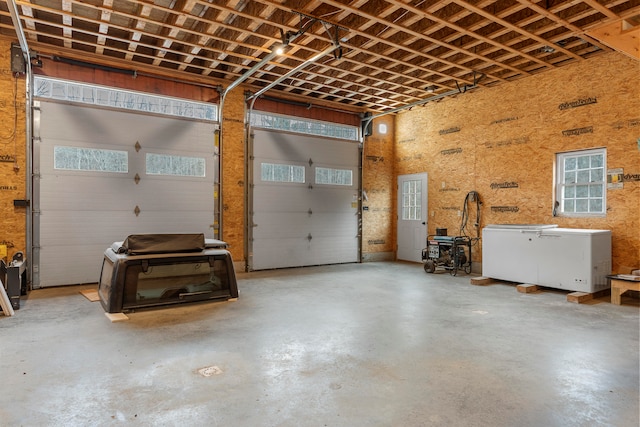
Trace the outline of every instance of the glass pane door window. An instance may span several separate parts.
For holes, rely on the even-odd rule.
[[[422,192],[422,184],[420,180],[409,180],[403,182],[402,195],[402,220],[421,220],[422,216],[421,196]]]

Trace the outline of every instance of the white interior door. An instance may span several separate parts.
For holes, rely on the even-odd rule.
[[[406,261],[421,262],[421,251],[426,246],[427,228],[427,173],[418,174],[402,175],[398,177],[398,206],[397,245],[397,259]]]

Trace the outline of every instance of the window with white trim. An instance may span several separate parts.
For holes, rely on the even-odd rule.
[[[557,171],[556,183],[557,210],[555,214],[569,216],[603,216],[606,212],[606,148],[561,153],[557,154]]]

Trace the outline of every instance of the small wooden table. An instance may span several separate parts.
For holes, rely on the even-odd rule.
[[[608,276],[611,281],[611,304],[621,305],[621,295],[629,290],[640,291],[640,281],[622,278],[616,275]]]

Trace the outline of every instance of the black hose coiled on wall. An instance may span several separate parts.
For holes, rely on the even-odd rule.
[[[479,231],[481,215],[480,211],[480,207],[482,204],[478,192],[472,191],[465,196],[463,208],[462,212],[462,216],[460,230],[460,235],[471,238],[467,232],[468,222],[470,218],[469,213],[469,204],[475,201],[476,207],[475,221],[473,225],[475,229],[475,238],[479,240]]]

